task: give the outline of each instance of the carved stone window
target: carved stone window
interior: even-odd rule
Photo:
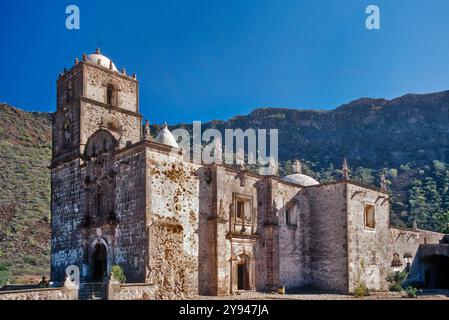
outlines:
[[[96,205],[97,213],[96,211],[97,216],[101,216],[104,214],[105,208],[104,197],[103,193],[100,192],[96,194]]]
[[[375,209],[374,205],[370,204],[365,204],[364,212],[364,216],[365,228],[368,229],[374,230],[376,227],[375,213]]]
[[[238,220],[242,221],[244,220],[249,222],[252,221],[252,197],[245,196],[239,195],[235,195],[234,197],[235,219]]]
[[[106,103],[109,105],[116,106],[117,98],[117,91],[115,87],[111,84],[110,83],[107,87],[106,92]]]
[[[289,226],[295,226],[297,225],[296,216],[294,211],[293,208],[289,208],[285,210],[285,215],[286,225]]]
[[[244,201],[243,201],[240,199],[238,199],[237,202],[237,207],[236,211],[237,215],[237,218],[242,219],[244,216]]]

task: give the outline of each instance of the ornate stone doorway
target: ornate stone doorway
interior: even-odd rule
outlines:
[[[232,259],[231,290],[231,292],[240,291],[251,290],[255,290],[255,286],[254,275],[255,277],[254,268],[254,260],[249,253],[245,252],[236,255],[234,259]]]
[[[92,279],[93,282],[103,282],[104,279],[107,274],[107,249],[105,245],[99,243],[95,245],[93,256],[93,260]]]

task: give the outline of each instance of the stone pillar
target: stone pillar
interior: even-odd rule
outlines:
[[[215,224],[215,250],[216,268],[214,271],[216,274],[216,295],[228,295],[232,289],[230,287],[230,283],[232,268],[229,260],[228,249],[230,243],[227,237],[230,213],[226,205],[220,203],[218,192],[219,186],[222,182],[225,174],[224,169],[220,167],[216,167],[215,172],[214,191],[216,196],[214,208],[214,217],[217,218],[213,220]]]
[[[249,279],[250,283],[249,284],[250,290],[251,290],[255,291],[256,289],[255,270],[255,260],[256,259],[252,258],[249,264]]]
[[[277,225],[267,225],[265,232],[266,237],[265,242],[267,262],[267,291],[277,291],[279,284],[279,233],[279,229]]]
[[[227,244],[228,240],[226,238],[227,230],[227,226],[228,222],[223,220],[217,219],[216,222],[216,252],[217,270],[216,268],[217,276],[217,295],[225,295],[229,294],[229,279],[228,275],[230,266],[227,257]]]
[[[108,283],[106,287],[106,300],[119,300],[118,295],[121,289],[121,285],[120,282],[115,280],[111,279]]]

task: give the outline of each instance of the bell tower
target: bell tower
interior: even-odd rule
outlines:
[[[122,148],[128,144],[137,142],[141,140],[142,130],[141,123],[142,117],[139,113],[138,96],[138,82],[135,74],[128,76],[124,68],[119,72],[113,62],[105,56],[97,49],[95,53],[89,55],[83,54],[82,60],[75,59],[75,63],[72,68],[61,73],[57,82],[57,109],[53,121],[53,161],[61,162],[83,155],[87,143],[90,137],[99,129],[105,129],[111,132],[118,141],[118,148]]]
[[[124,68],[119,72],[113,62],[98,51],[89,55],[83,54],[82,59],[77,59],[70,70],[64,69],[57,81],[57,108],[53,115],[51,181],[52,240],[51,245],[52,258],[51,265],[52,280],[63,281],[66,267],[70,265],[82,266],[81,278],[93,277],[84,266],[90,265],[95,252],[85,244],[86,234],[92,230],[86,227],[89,215],[95,212],[110,220],[111,214],[114,210],[115,180],[105,173],[106,158],[109,164],[114,162],[116,151],[141,141],[142,137],[142,117],[139,113],[138,94],[138,82],[135,75],[128,76]],[[89,177],[94,171],[102,173],[94,184]]]

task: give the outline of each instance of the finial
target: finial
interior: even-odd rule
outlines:
[[[75,64],[76,66],[79,62],[79,60],[76,56],[75,60]]]
[[[123,75],[126,75],[126,69],[124,68],[122,68],[122,71],[121,71]]]
[[[132,75],[133,79],[136,79],[136,73],[133,73]]]
[[[292,166],[293,173],[297,174],[301,174],[302,172],[302,166],[300,161],[299,160],[295,160]]]
[[[82,56],[82,61],[87,61],[87,56],[84,52]]]
[[[345,157],[343,162],[342,171],[342,179],[345,180],[349,180],[349,169],[346,157]]]
[[[387,183],[386,178],[384,173],[382,173],[380,177],[380,188],[383,190],[387,190]]]
[[[415,218],[413,221],[413,229],[418,229],[417,222]]]
[[[100,48],[96,48],[95,54],[101,54]]]
[[[113,64],[112,60],[110,60],[109,69],[113,70],[111,69],[113,69]]]
[[[164,122],[163,129],[168,129],[168,127],[167,122]]]
[[[274,159],[276,158],[270,157],[269,164],[269,170],[271,175],[276,175],[276,174],[278,170],[278,162]]]
[[[149,120],[147,120],[145,121],[144,132],[144,139],[147,140],[151,139],[150,125]]]

